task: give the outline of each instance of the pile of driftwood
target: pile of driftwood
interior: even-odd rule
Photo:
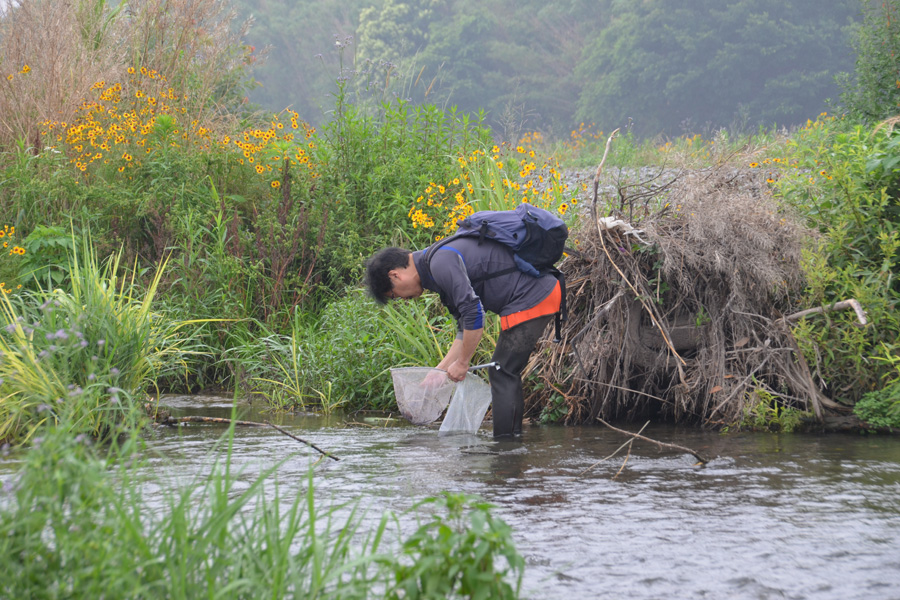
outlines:
[[[796,301],[802,288],[801,246],[815,234],[774,201],[759,169],[720,167],[699,170],[660,169],[649,175],[618,179],[604,191],[597,191],[603,163],[595,176],[592,210],[569,235],[576,248],[560,265],[567,278],[569,316],[560,345],[548,343],[533,361],[534,372],[546,385],[529,398],[529,413],[535,415],[554,396],[568,403],[568,423],[652,418],[722,427],[738,422],[750,406],[760,404],[801,409],[821,423],[826,413],[843,408],[823,396],[790,331],[791,322],[819,309],[799,312]],[[850,300],[861,321],[866,317],[858,305]]]

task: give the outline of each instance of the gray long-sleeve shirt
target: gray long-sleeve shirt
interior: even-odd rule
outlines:
[[[533,277],[518,270],[493,278],[478,280],[490,275],[516,266],[511,249],[504,245],[490,240],[485,240],[479,245],[478,238],[462,237],[439,247],[430,258],[430,270],[425,267],[425,254],[428,250],[414,252],[413,257],[423,288],[439,293],[442,302],[456,319],[459,331],[483,328],[484,311],[489,310],[501,316],[505,316],[534,307],[548,296],[558,281],[551,273],[538,277]]]

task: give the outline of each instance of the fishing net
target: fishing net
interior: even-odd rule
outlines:
[[[491,401],[490,386],[480,377],[470,372],[463,381],[457,384],[448,378],[446,372],[428,367],[391,368],[391,373],[398,406],[403,417],[417,425],[425,425],[433,422],[439,418],[449,403],[449,407],[440,428],[440,432],[453,432],[475,433],[480,426]]]
[[[446,376],[445,372],[428,367],[407,367],[403,368],[391,368],[391,374],[397,403],[402,416],[414,424],[423,425],[431,423],[439,418],[449,402],[451,397],[456,389],[456,384]]]
[[[458,384],[440,428],[440,432],[465,433],[475,433],[480,427],[491,401],[491,395],[490,386],[480,377],[469,372],[463,381]]]

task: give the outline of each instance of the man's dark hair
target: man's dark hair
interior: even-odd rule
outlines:
[[[380,304],[386,304],[389,299],[387,295],[393,287],[389,275],[390,271],[408,266],[411,252],[405,249],[396,247],[386,247],[374,254],[366,263],[366,280],[370,295]]]

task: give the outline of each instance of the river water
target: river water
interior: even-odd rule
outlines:
[[[359,416],[335,418],[265,415],[245,406],[238,417],[258,421],[269,419],[341,459],[321,461],[314,467],[316,492],[323,503],[355,501],[376,521],[384,509],[400,513],[422,498],[447,490],[476,494],[496,505],[495,513],[513,527],[517,548],[527,561],[522,597],[540,599],[623,598],[636,599],[681,598],[900,599],[900,439],[846,435],[721,434],[664,426],[648,426],[643,435],[688,447],[714,460],[700,467],[692,456],[636,441],[625,463],[626,450],[605,461],[627,438],[604,427],[527,426],[521,442],[497,443],[485,431],[476,435],[439,435],[436,429],[411,426],[402,421]],[[304,482],[310,466],[321,455],[271,428],[238,428],[234,439],[233,468],[244,468],[249,482],[260,469],[291,455],[277,473],[278,482]],[[210,450],[225,430],[222,426],[195,424],[178,428],[159,428],[150,444],[182,479],[204,474],[210,467]],[[230,416],[230,399],[190,395],[163,399],[176,415]]]

